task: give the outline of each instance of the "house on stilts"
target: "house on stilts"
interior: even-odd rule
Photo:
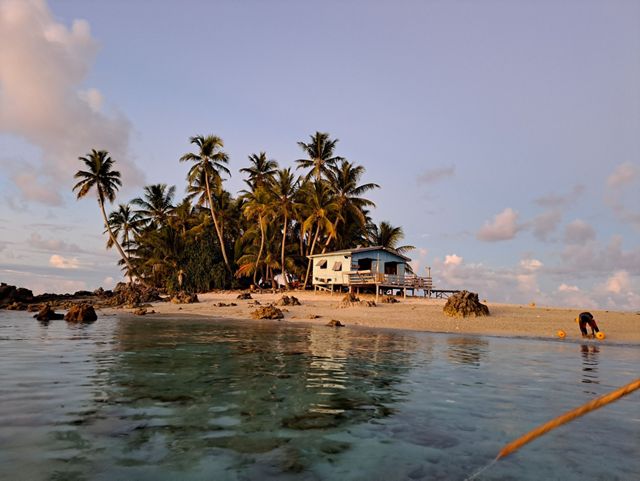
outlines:
[[[373,247],[361,247],[313,255],[309,256],[313,261],[312,282],[315,290],[323,290],[332,291],[348,288],[349,292],[357,292],[361,290],[375,288],[377,302],[380,291],[402,291],[405,298],[409,290],[413,296],[419,289],[426,297],[431,297],[433,286],[431,277],[422,277],[412,274],[407,266],[411,259],[392,249],[380,246]]]

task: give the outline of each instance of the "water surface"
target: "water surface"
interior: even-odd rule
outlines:
[[[62,321],[40,324],[25,313],[0,312],[0,479],[25,480],[379,480],[461,480],[493,459],[503,445],[541,423],[638,377],[640,354],[636,346],[497,338],[283,324],[271,321],[265,323],[103,318],[91,326],[69,326]],[[494,465],[479,480],[640,480],[640,395],[636,393],[560,428]]]

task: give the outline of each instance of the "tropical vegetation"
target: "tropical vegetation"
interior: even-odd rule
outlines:
[[[196,135],[189,139],[192,149],[176,160],[192,164],[186,174],[185,195],[178,201],[176,187],[161,183],[145,186],[140,196],[119,205],[107,215],[104,203],[113,203],[121,186],[120,173],[114,169],[115,163],[107,152],[94,150],[79,159],[85,166],[74,175],[79,180],[73,188],[80,199],[94,189],[107,233],[107,248],[115,247],[120,255],[120,265],[130,280],[173,291],[201,292],[217,288],[245,287],[252,283],[271,287],[279,276],[287,287],[292,283],[307,287],[312,266],[308,256],[316,253],[353,247],[379,245],[405,252],[413,247],[399,244],[404,236],[402,229],[387,222],[374,223],[369,213],[375,203],[365,196],[381,186],[363,180],[365,168],[336,154],[338,139],[332,139],[328,133],[315,132],[308,142],[297,142],[305,157],[295,160],[296,168],[282,166],[264,152],[248,155],[249,166],[238,169],[247,187],[234,196],[224,186],[231,173],[229,155],[225,152],[223,139],[214,135]]]

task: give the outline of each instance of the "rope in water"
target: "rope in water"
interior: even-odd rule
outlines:
[[[529,442],[553,429],[589,412],[604,406],[640,388],[640,378],[612,392],[591,401],[579,407],[561,415],[531,431],[503,447],[496,459],[500,459],[510,454]]]
[[[555,418],[527,433],[519,438],[504,446],[495,459],[469,477],[464,481],[471,481],[495,464],[498,460],[507,456],[529,442],[566,423],[589,412],[609,404],[634,391],[640,389],[640,378],[614,391],[593,400],[579,407],[565,413]]]

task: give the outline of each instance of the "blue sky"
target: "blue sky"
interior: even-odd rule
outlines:
[[[319,129],[339,138],[338,153],[367,167],[366,179],[383,187],[371,196],[378,203],[372,217],[404,227],[407,242],[419,248],[412,255],[419,271],[430,265],[439,288],[469,288],[494,301],[640,310],[640,13],[638,1],[395,2],[387,1],[262,2],[28,1],[0,0],[0,189],[0,280],[57,292],[108,285],[117,280],[116,253],[105,251],[96,202],[74,200],[70,191],[78,157],[94,147],[111,151],[125,174],[126,188],[119,197],[123,201],[137,195],[144,183],[166,182],[182,188],[187,167],[176,160],[189,149],[188,136],[213,132],[224,139],[234,173],[227,186],[233,193],[243,187],[238,169],[246,165],[248,154],[263,150],[286,167],[301,155],[296,143]]]

